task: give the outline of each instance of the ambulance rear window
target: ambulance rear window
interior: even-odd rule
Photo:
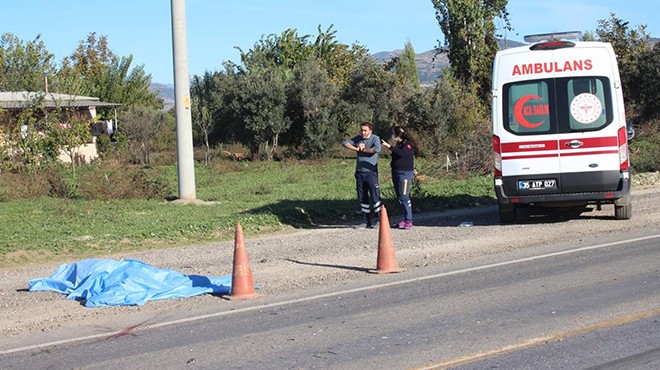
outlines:
[[[563,78],[532,80],[511,83],[503,85],[503,110],[504,128],[511,133],[518,135],[535,135],[555,133],[585,132],[599,130],[609,125],[613,120],[612,100],[609,79],[601,76],[564,77]]]
[[[600,128],[608,122],[608,109],[611,113],[610,105],[606,103],[606,96],[609,97],[609,86],[604,83],[602,79],[590,77],[571,78],[567,80],[566,101],[569,110],[568,115],[570,131],[586,131]]]
[[[528,81],[512,84],[505,86],[506,100],[509,103],[505,105],[506,129],[511,132],[522,135],[547,133],[551,130],[550,97],[550,90],[548,82],[544,80],[539,80],[535,81]]]

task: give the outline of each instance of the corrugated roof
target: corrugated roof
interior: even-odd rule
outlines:
[[[105,102],[101,102],[99,98],[85,96],[66,94],[54,93],[34,92],[23,91],[19,92],[0,92],[0,108],[12,109],[16,109],[28,107],[34,102],[43,98],[43,105],[48,108],[61,107],[78,107],[101,106],[118,106],[122,104]]]

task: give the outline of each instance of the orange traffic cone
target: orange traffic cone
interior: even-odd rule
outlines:
[[[229,300],[244,300],[259,297],[260,295],[255,293],[254,284],[250,265],[243,237],[243,230],[239,221],[236,226],[235,243],[233,265],[232,281],[230,294],[222,297]]]
[[[380,212],[379,239],[377,266],[376,270],[369,270],[370,273],[382,274],[403,272],[406,269],[400,269],[397,265],[388,216],[385,206],[383,205]]]

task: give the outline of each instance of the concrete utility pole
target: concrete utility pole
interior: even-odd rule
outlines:
[[[171,0],[172,18],[173,52],[175,99],[177,156],[178,183],[179,189],[179,199],[186,200],[196,200],[193,146],[192,141],[192,130],[190,90],[186,28],[185,0]]]

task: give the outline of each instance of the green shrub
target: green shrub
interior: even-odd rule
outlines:
[[[48,181],[48,176],[43,172],[24,172],[4,171],[0,177],[0,199],[4,201],[18,199],[34,199],[49,195],[50,187]]]
[[[652,140],[638,139],[631,147],[630,154],[632,167],[637,172],[653,172],[660,171],[660,140]]]
[[[630,159],[633,169],[637,172],[655,172],[660,171],[660,120],[646,122],[646,124],[637,130],[636,137],[630,145]]]
[[[106,133],[97,136],[96,143],[96,147],[99,158],[104,159],[108,158],[112,154],[114,146],[112,142],[111,137]]]
[[[107,165],[86,172],[79,177],[78,186],[78,192],[82,198],[89,200],[95,199],[102,200],[133,199],[165,199],[172,196],[172,191],[169,184],[163,178],[160,170],[154,169],[136,167],[122,166],[116,164],[111,166]]]
[[[50,169],[47,173],[47,181],[50,187],[48,195],[56,198],[71,199],[76,199],[80,197],[77,193],[77,184],[74,179],[71,178],[64,173],[64,171],[59,171],[54,169]]]

